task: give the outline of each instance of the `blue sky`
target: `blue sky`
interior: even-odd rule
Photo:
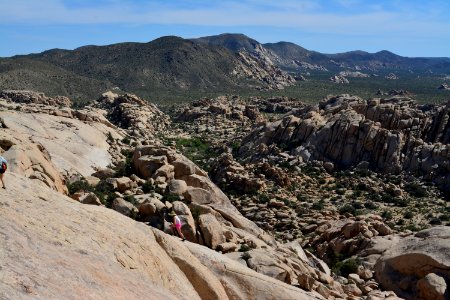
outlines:
[[[224,0],[220,1],[208,0],[13,0],[0,0],[0,57],[39,52],[53,48],[73,49],[88,44],[103,45],[121,42],[147,42],[164,35],[175,35],[188,38],[219,34],[227,32],[236,33],[243,33],[263,43],[269,42],[286,41],[295,43],[308,49],[328,53],[334,53],[355,50],[373,51],[388,50],[403,56],[450,57],[450,1],[446,0],[300,0]]]

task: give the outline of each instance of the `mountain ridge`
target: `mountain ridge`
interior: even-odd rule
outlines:
[[[219,35],[189,39],[173,36],[165,36],[145,43],[127,42],[102,46],[92,45],[81,46],[73,50],[51,49],[39,53],[0,58],[0,89],[21,89],[38,90],[51,95],[65,95],[77,100],[81,99],[88,100],[109,89],[130,92],[149,98],[157,92],[161,93],[182,95],[193,92],[200,94],[207,92],[233,93],[269,89],[280,89],[293,84],[294,80],[283,72],[299,73],[306,72],[329,72],[331,76],[341,71],[364,71],[369,74],[378,73],[385,75],[391,72],[405,72],[421,74],[426,72],[439,73],[450,73],[450,58],[413,58],[403,57],[386,50],[370,53],[360,50],[334,54],[326,54],[309,50],[291,42],[283,42],[262,44],[243,34],[223,34]]]

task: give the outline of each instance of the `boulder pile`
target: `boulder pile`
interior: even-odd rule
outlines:
[[[373,170],[390,173],[399,173],[403,171],[420,174],[444,188],[450,186],[450,144],[450,128],[449,124],[450,104],[440,105],[416,105],[412,99],[399,96],[383,99],[373,99],[365,101],[358,97],[346,95],[329,98],[308,109],[293,112],[281,119],[274,122],[268,122],[258,127],[244,139],[238,154],[248,161],[260,160],[268,155],[267,149],[268,145],[276,145],[280,148],[287,148],[290,155],[301,158],[305,161],[317,160],[331,163],[339,167],[355,166],[366,161]]]

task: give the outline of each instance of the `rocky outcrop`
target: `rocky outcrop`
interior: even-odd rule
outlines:
[[[385,79],[392,80],[396,80],[400,78],[395,74],[393,73],[389,73],[389,74],[385,76]]]
[[[384,288],[393,290],[400,296],[409,299],[419,296],[425,299],[445,299],[449,297],[450,291],[447,284],[450,279],[450,227],[436,227],[418,232],[412,236],[406,237],[387,249],[375,265],[375,275],[378,281]]]
[[[58,193],[54,192],[12,172],[8,180],[9,185],[8,190],[1,190],[0,209],[2,217],[0,232],[4,239],[0,246],[1,265],[0,297],[7,299],[32,298],[50,299],[54,298],[115,299],[141,299],[149,296],[153,299],[240,299],[244,298],[273,299],[280,295],[285,299],[315,299],[313,295],[269,277],[258,273],[207,248],[179,240],[105,208],[89,205],[82,205]]]
[[[280,153],[287,148],[289,156],[300,157],[305,161],[319,160],[332,163],[341,167],[354,166],[366,160],[372,169],[383,172],[397,173],[404,171],[421,174],[427,178],[434,181],[442,187],[450,186],[450,166],[449,162],[450,148],[449,104],[441,105],[416,105],[412,99],[396,96],[386,99],[373,99],[366,101],[354,96],[344,95],[326,99],[318,105],[294,112],[280,120],[259,126],[245,138],[239,151],[240,156],[252,162],[277,152],[269,149],[267,145],[277,145]]]
[[[31,147],[39,147],[41,152],[46,152],[47,160],[51,160],[59,172],[57,176],[52,174],[52,178],[58,177],[60,173],[68,177],[73,174],[80,174],[87,176],[95,172],[95,168],[105,167],[111,163],[110,146],[107,142],[107,136],[119,138],[123,135],[102,123],[93,122],[88,124],[79,120],[65,117],[53,116],[41,113],[26,113],[11,111],[6,111],[1,113],[1,117],[4,127],[0,133],[4,135],[4,144],[8,151],[4,154],[17,163],[12,164],[13,172],[16,168],[26,173],[30,166],[37,164],[36,152],[31,151]],[[25,156],[33,157],[30,164]],[[28,147],[27,150],[19,151],[22,147]],[[44,171],[43,173],[48,175],[53,173]],[[28,144],[34,144],[34,146],[24,146]]]
[[[343,76],[341,75],[335,75],[331,77],[330,76],[329,81],[340,84],[348,84],[349,82],[349,80]]]
[[[43,93],[36,92],[32,91],[20,90],[4,90],[0,92],[0,98],[1,98],[17,103],[22,103],[31,104],[29,103],[56,106],[71,107],[72,103],[70,99],[64,96],[48,97]]]
[[[437,88],[440,90],[450,90],[450,86],[449,88],[448,84],[444,83],[442,84]]]
[[[344,77],[359,78],[369,78],[370,76],[371,75],[367,74],[357,71],[341,71],[339,74],[339,75]]]
[[[286,86],[294,85],[295,79],[290,75],[278,68],[272,61],[268,52],[265,48],[258,44],[252,52],[244,50],[239,51],[238,58],[240,63],[233,71],[233,75],[239,78],[244,78],[255,79],[262,83],[263,89],[282,89]]]
[[[131,94],[118,95],[111,92],[103,93],[93,106],[98,107],[106,110],[108,120],[119,127],[127,130],[129,135],[141,138],[152,138],[156,131],[164,131],[170,123],[170,118],[158,109],[155,105],[144,100],[135,95]]]

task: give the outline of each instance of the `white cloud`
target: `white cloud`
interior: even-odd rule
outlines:
[[[68,6],[61,0],[18,0],[12,1],[0,0],[0,11],[5,12],[0,20],[0,24],[111,24],[177,24],[209,26],[268,26],[290,28],[312,33],[322,33],[348,35],[361,35],[418,36],[437,37],[450,35],[450,27],[448,22],[431,21],[429,16],[422,11],[415,11],[404,6],[401,10],[387,11],[380,6],[370,12],[347,14],[343,12],[325,12],[317,1],[305,1],[285,0],[271,1],[267,0],[223,1],[195,8],[194,1],[182,6],[175,5],[171,2],[147,1],[139,5],[128,2],[113,0],[103,0],[102,5],[85,5],[75,4]],[[357,5],[361,0],[337,0],[342,6],[349,5]],[[367,6],[361,11],[367,11],[371,6]]]

